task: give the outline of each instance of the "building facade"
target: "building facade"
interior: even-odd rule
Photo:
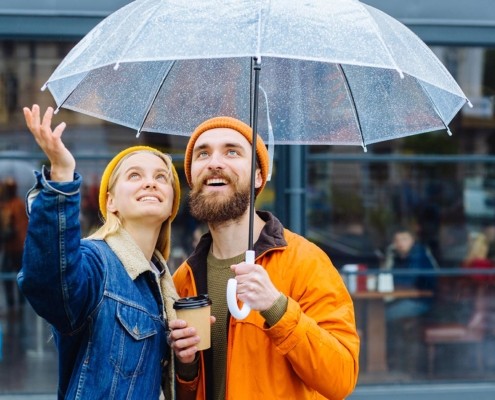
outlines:
[[[378,328],[369,321],[382,315],[389,299],[372,295],[354,294],[359,328],[362,334],[362,371],[359,385],[378,384],[454,382],[460,379],[472,382],[490,382],[495,375],[495,334],[493,270],[484,271],[480,281],[465,267],[471,239],[483,232],[491,244],[487,258],[495,262],[495,10],[491,0],[474,0],[468,3],[458,0],[417,0],[406,2],[387,0],[363,0],[368,4],[388,13],[406,25],[428,44],[454,77],[473,104],[473,108],[464,107],[451,124],[452,137],[441,131],[370,145],[366,154],[358,147],[336,146],[278,146],[275,151],[274,177],[258,200],[257,207],[273,210],[291,230],[301,233],[322,247],[349,282],[357,276],[345,275],[344,265],[355,264],[361,267],[357,280],[366,284],[356,291],[377,292],[372,286],[377,273],[382,269],[396,226],[406,226],[428,247],[438,263],[437,275],[439,284],[434,294],[435,307],[427,320],[412,320],[413,329],[403,333],[418,356],[413,365],[399,365],[394,358],[393,336],[397,334],[384,320]],[[45,160],[25,127],[21,108],[38,102],[43,109],[55,104],[50,94],[39,90],[53,71],[73,46],[103,18],[130,2],[126,0],[85,1],[5,0],[0,3],[0,169],[0,180],[14,174],[20,195],[24,195],[32,183],[31,169],[39,167]],[[54,393],[56,386],[56,359],[47,326],[26,305],[23,313],[9,311],[0,287],[0,349],[0,393]],[[87,234],[98,224],[96,195],[100,174],[106,163],[116,151],[136,142],[162,147],[171,153],[181,175],[185,138],[143,133],[138,140],[131,130],[62,109],[58,117],[69,125],[64,139],[78,160],[78,170],[84,175],[83,228]],[[181,262],[191,249],[192,235],[197,224],[189,217],[185,201],[175,225],[172,266]],[[484,295],[483,324],[456,341],[438,337],[438,343],[432,343],[426,332],[437,323],[468,329],[477,310],[477,300],[480,292]],[[16,279],[10,271],[1,271],[0,278],[2,285]],[[22,330],[26,340],[16,340]]]

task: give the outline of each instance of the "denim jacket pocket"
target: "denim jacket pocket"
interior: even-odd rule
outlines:
[[[117,305],[116,316],[118,323],[115,324],[112,339],[110,359],[115,368],[124,378],[133,377],[140,374],[144,371],[145,364],[150,352],[156,344],[157,328],[155,322],[146,312],[125,304],[120,303]]]

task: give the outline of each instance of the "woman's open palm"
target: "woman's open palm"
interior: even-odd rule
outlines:
[[[51,125],[54,112],[52,107],[47,108],[42,120],[40,117],[40,109],[38,105],[34,104],[31,109],[24,107],[23,110],[27,126],[33,135],[36,141],[51,162],[51,179],[55,181],[72,181],[76,163],[74,157],[64,144],[61,137],[66,125],[63,121],[52,130]]]

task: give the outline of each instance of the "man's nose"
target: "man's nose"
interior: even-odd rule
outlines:
[[[213,169],[220,169],[224,167],[224,165],[225,165],[221,154],[219,153],[213,152],[215,153],[212,153],[209,159],[208,168]]]

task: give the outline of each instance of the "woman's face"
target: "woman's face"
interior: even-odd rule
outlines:
[[[109,192],[107,202],[107,211],[115,213],[120,219],[125,227],[128,223],[150,224],[155,222],[160,225],[171,215],[174,195],[172,184],[173,176],[165,162],[158,156],[149,152],[138,152],[125,158],[115,172],[117,176],[114,186]]]

